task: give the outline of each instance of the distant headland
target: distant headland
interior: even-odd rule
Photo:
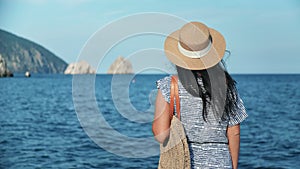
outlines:
[[[67,63],[63,60],[45,48],[38,44],[26,39],[0,29],[0,53],[3,59],[6,63],[7,68],[10,72],[15,73],[24,73],[28,71],[32,73],[42,73],[46,74],[59,73],[63,73],[67,67]]]

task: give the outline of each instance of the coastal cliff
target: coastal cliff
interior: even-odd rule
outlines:
[[[7,64],[5,60],[4,59],[0,53],[0,77],[12,77],[13,75],[14,74],[7,69]]]

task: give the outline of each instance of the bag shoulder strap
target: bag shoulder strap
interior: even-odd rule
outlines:
[[[176,102],[176,109],[177,117],[180,121],[180,103],[178,87],[178,80],[177,76],[173,75],[172,77],[171,75],[171,80],[170,97],[170,105],[169,110],[170,116],[173,116],[174,108],[174,98]]]

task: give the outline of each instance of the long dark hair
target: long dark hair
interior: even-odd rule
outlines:
[[[215,116],[220,120],[224,120],[228,119],[236,114],[238,98],[237,96],[236,81],[230,76],[225,67],[225,64],[222,60],[220,63],[210,68],[202,70],[191,70],[187,69],[177,66],[176,67],[178,74],[179,79],[182,84],[187,91],[193,96],[202,98],[203,109],[202,110],[202,114],[204,121],[207,121],[208,112],[211,109]]]

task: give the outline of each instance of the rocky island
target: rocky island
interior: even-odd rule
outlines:
[[[64,74],[94,74],[96,73],[95,69],[90,66],[86,61],[80,61],[78,62],[69,64],[65,71],[64,70]]]
[[[125,59],[125,58],[121,56],[117,58],[112,64],[109,68],[107,72],[109,74],[130,74],[134,73],[133,70],[132,65],[130,61]]]

